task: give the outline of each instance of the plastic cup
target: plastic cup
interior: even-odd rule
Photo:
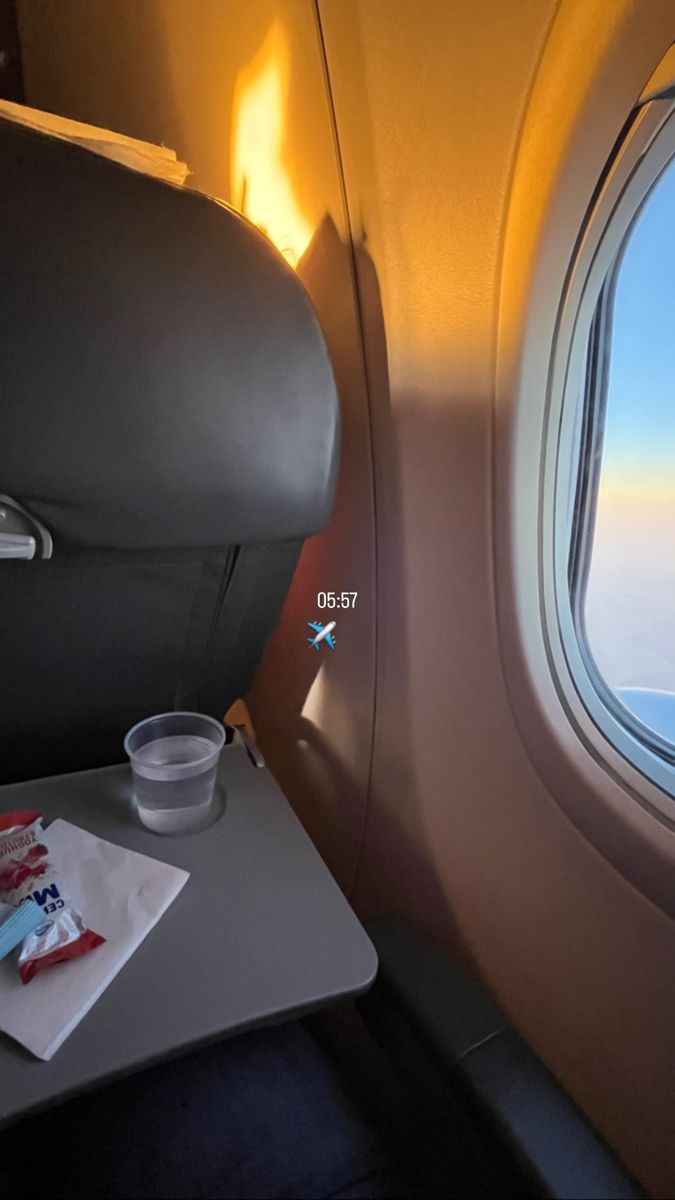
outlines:
[[[140,821],[154,832],[165,834],[185,833],[208,824],[212,816],[215,783],[220,753],[225,742],[225,729],[217,720],[205,715],[188,712],[170,712],[148,718],[135,725],[126,735],[124,746],[131,763],[134,796]]]

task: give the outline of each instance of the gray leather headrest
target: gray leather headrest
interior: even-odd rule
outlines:
[[[263,236],[231,210],[199,194],[150,179],[70,144],[0,121],[0,380],[0,492],[14,496],[49,527],[57,545],[130,548],[202,546],[304,537],[326,523],[334,494],[338,446],[338,407],[332,371],[317,320],[299,280]]]

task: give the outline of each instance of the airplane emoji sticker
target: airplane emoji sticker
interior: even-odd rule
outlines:
[[[320,642],[325,641],[331,650],[335,650],[335,642],[332,635],[337,623],[333,620],[324,625],[319,622],[307,622],[308,626],[315,632],[315,636],[307,639],[311,646],[318,651]]]

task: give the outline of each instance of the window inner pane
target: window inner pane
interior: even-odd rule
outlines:
[[[583,610],[588,647],[604,680],[628,709],[662,736],[675,743],[675,164],[671,164],[653,189],[632,230],[618,271],[613,314],[606,412],[594,534]]]

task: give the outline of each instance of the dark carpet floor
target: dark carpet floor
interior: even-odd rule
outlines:
[[[417,1197],[444,1194],[433,1180],[408,1123],[404,1102],[392,1102],[390,1087],[383,1109],[364,1100],[352,1073],[341,1071],[334,1054],[305,1023],[293,1023],[245,1035],[115,1084],[27,1120],[0,1134],[0,1194],[3,1200],[56,1200],[85,1197],[95,1200],[144,1200],[150,1198],[285,1200],[312,1198],[344,1200]]]

